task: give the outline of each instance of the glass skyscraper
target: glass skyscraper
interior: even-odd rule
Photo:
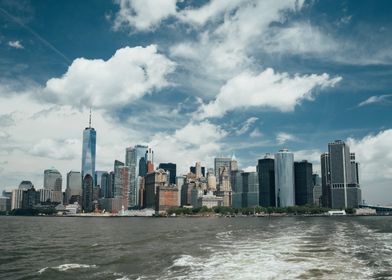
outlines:
[[[277,153],[275,155],[275,181],[276,203],[277,207],[286,207],[295,205],[295,200],[294,177],[294,155],[286,149],[282,149]]]
[[[259,205],[265,207],[275,207],[276,203],[275,190],[275,174],[274,159],[269,157],[268,153],[263,159],[259,159],[258,162],[257,170],[259,178]]]
[[[90,116],[89,127],[86,127],[84,131],[83,132],[83,137],[82,160],[82,166],[81,170],[82,180],[87,174],[90,175],[93,179],[93,186],[95,186],[95,173],[96,151],[96,133],[95,129],[91,127],[91,113],[90,111]]]
[[[144,177],[147,172],[147,154],[148,146],[142,145],[135,145],[137,146],[126,148],[126,156],[125,165],[129,167],[129,187],[128,192],[129,190],[128,201],[129,199],[128,208],[137,208],[139,199],[139,177]]]

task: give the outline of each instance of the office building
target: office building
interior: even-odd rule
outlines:
[[[218,189],[216,193],[216,195],[223,198],[223,206],[230,207],[231,207],[232,203],[232,189],[231,189],[229,171],[224,166],[219,168],[223,171],[220,173]]]
[[[322,206],[327,208],[331,208],[331,182],[330,161],[330,157],[329,153],[323,153],[321,156],[321,183],[322,191],[321,202]]]
[[[314,184],[313,191],[313,204],[317,206],[322,206],[322,200],[321,202],[322,194],[322,188],[321,177],[317,174],[313,174],[313,186]]]
[[[23,180],[25,181],[23,181],[20,183],[18,188],[21,189],[25,190],[33,188],[34,186],[31,181]]]
[[[147,164],[149,160],[152,165],[153,156],[153,152],[150,150],[148,150],[148,146],[140,145],[135,145],[137,146],[126,148],[126,156],[125,165],[129,167],[129,188],[128,186],[129,191],[128,200],[129,198],[128,207],[131,208],[138,208],[139,196],[140,177],[146,176],[148,167]]]
[[[105,173],[102,173],[100,182],[101,190],[101,198],[110,198],[111,196],[111,191],[109,187],[110,181],[110,174],[107,172],[103,172]]]
[[[30,209],[34,207],[35,205],[39,204],[40,196],[39,192],[36,191],[34,187],[23,191],[22,200],[22,208],[25,209]]]
[[[294,155],[286,149],[282,149],[277,153],[275,155],[274,167],[275,171],[275,191],[276,203],[277,207],[283,207],[294,206],[295,204],[294,176]]]
[[[11,210],[16,209],[20,209],[22,208],[23,196],[23,191],[24,193],[25,189],[18,188],[20,189],[16,189],[12,190],[12,197],[11,206]]]
[[[355,155],[350,153],[350,148],[346,143],[340,140],[335,140],[337,141],[328,144],[329,156],[330,186],[330,197],[331,207],[335,209],[358,207],[361,200],[361,191],[359,187],[358,165],[355,161]],[[329,174],[323,174],[326,178]]]
[[[174,163],[160,163],[158,168],[161,169],[166,170],[164,171],[169,172],[169,180],[170,184],[176,184],[176,175],[177,177],[176,168],[176,164]]]
[[[258,160],[257,170],[259,183],[259,205],[263,207],[276,207],[275,184],[275,166],[274,159],[268,154],[262,159]]]
[[[90,111],[89,122],[89,126],[85,128],[83,132],[83,136],[82,157],[82,167],[81,171],[82,179],[83,180],[86,175],[90,175],[93,180],[93,188],[95,185],[95,173],[96,151],[96,133],[95,129],[91,127],[91,109]]]
[[[167,185],[167,175],[166,171],[162,169],[158,169],[149,173],[145,176],[145,208],[148,208],[155,209],[156,198],[157,188],[159,186],[163,187],[163,186]]]
[[[173,207],[179,207],[180,205],[178,190],[177,186],[173,184],[174,185],[158,185],[156,190],[156,194],[155,209],[156,213],[159,214],[166,212],[169,209]]]
[[[53,190],[47,189],[40,189],[39,191],[38,189],[39,195],[39,200],[41,204],[51,204],[53,200]]]
[[[313,168],[312,164],[306,161],[296,162],[294,163],[295,179],[295,205],[309,205],[314,203],[313,195],[313,190],[314,186],[313,181]]]
[[[124,166],[124,163],[118,160],[115,160],[114,163],[114,168],[113,187],[113,197],[115,198],[122,197],[122,192],[121,175],[120,168]]]
[[[71,171],[67,173],[66,192],[65,190],[66,196],[66,204],[72,204],[77,201],[80,205],[82,201],[81,199],[82,197],[82,179],[81,172],[75,171]]]
[[[236,191],[232,193],[232,205],[234,208],[238,208],[255,207],[259,206],[259,188],[258,173],[254,172],[240,172],[242,173],[237,173],[236,177],[236,185],[237,183]]]
[[[62,185],[62,176],[60,172],[56,169],[52,168],[53,169],[48,169],[44,170],[44,189],[50,190],[54,191],[53,192],[52,202],[61,203],[63,202]]]
[[[197,173],[196,168],[196,166],[190,166],[190,167],[189,169],[191,173],[195,174],[196,177],[196,171]],[[205,177],[205,167],[203,166],[202,165],[200,170],[201,172],[201,177]]]

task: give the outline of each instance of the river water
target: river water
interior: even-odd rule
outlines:
[[[283,217],[261,218],[252,217],[236,218],[73,218],[41,217],[4,217],[0,218],[0,279],[258,279],[392,279],[392,217]]]

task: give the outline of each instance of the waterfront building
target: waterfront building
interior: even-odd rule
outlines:
[[[311,163],[305,160],[303,161],[294,163],[295,181],[295,205],[302,205],[313,204],[313,190],[314,186],[313,181],[313,168]]]
[[[267,153],[264,158],[258,160],[257,170],[259,183],[259,205],[263,207],[276,207],[275,184],[275,163],[273,158]]]
[[[218,181],[223,170],[224,167],[229,175],[231,172],[230,165],[231,167],[231,158],[227,157],[218,157],[214,159],[214,163],[215,177],[216,177]]]
[[[40,196],[39,192],[36,191],[34,187],[23,191],[22,200],[22,208],[25,209],[30,209],[34,207],[35,205],[39,204]]]
[[[121,186],[121,190],[122,206],[125,208],[123,209],[128,209],[129,207],[129,189],[128,189],[130,185],[129,181],[130,177],[129,172],[130,174],[130,167],[128,166],[121,166],[120,168],[119,166],[119,171],[120,175],[119,180],[120,178],[119,183]]]
[[[172,184],[173,185],[158,185],[156,189],[156,193],[155,210],[156,213],[159,214],[166,212],[169,208],[176,207],[180,206],[180,204],[178,192],[179,191],[176,185]]]
[[[234,208],[257,207],[259,204],[259,189],[258,174],[255,172],[240,172],[242,173],[237,173],[236,178],[236,191],[233,190],[232,197],[232,205]]]
[[[167,183],[167,175],[166,171],[162,169],[158,169],[149,173],[145,176],[145,208],[148,208],[155,209],[156,195],[158,186],[165,186]]]
[[[294,206],[295,204],[294,176],[294,155],[286,149],[282,149],[277,153],[275,155],[274,167],[275,171],[275,191],[276,203],[277,207],[283,207]]]
[[[21,189],[25,190],[33,188],[34,186],[31,181],[23,180],[25,181],[23,181],[20,183],[18,188]]]
[[[169,172],[169,180],[170,184],[176,184],[176,165],[175,163],[160,163],[158,168],[161,169],[166,170],[164,171]]]
[[[195,171],[196,179],[198,179],[202,177],[203,176],[204,178],[204,175],[202,175],[201,166],[202,168],[201,163],[202,162],[196,162],[195,165]]]
[[[18,188],[20,189],[16,189],[12,190],[12,197],[11,206],[11,210],[16,209],[20,209],[22,208],[23,196],[23,192],[26,190],[22,188]]]
[[[150,169],[152,164],[152,170],[153,168],[153,152],[147,148],[149,146],[139,145],[135,145],[137,146],[126,148],[126,156],[125,165],[129,167],[129,185],[128,190],[129,188],[128,200],[129,198],[128,207],[131,208],[138,208],[139,195],[140,177],[144,177],[147,173],[148,168],[147,163],[150,162]]]
[[[83,134],[82,158],[82,166],[81,171],[82,179],[83,181],[86,175],[90,175],[93,180],[93,186],[95,186],[95,181],[94,183],[95,175],[96,152],[96,133],[95,129],[91,127],[91,111],[90,109],[89,122],[89,126],[84,129]]]
[[[43,204],[50,203],[52,203],[53,199],[53,190],[49,189],[41,189],[37,192],[39,192],[39,202]],[[80,177],[79,178],[80,180]]]
[[[352,207],[357,208],[361,200],[361,191],[359,187],[358,172],[358,166],[355,161],[355,155],[350,153],[350,148],[346,143],[340,140],[335,140],[337,141],[328,144],[329,155],[330,185],[330,193],[331,207],[335,209],[346,208],[350,208]]]
[[[223,198],[221,197],[219,197],[213,194],[214,193],[210,191],[206,193],[208,194],[202,195],[203,196],[199,197],[198,204],[199,207],[205,207],[209,208],[218,207],[223,205]]]
[[[10,198],[2,196],[0,198],[0,212],[10,211],[11,210],[10,208],[12,207],[9,207],[10,203]]]
[[[93,194],[94,182],[93,178],[90,174],[86,174],[84,177],[82,184],[82,208],[84,212],[92,212],[93,210]]]
[[[12,193],[12,191],[5,191],[5,189],[2,193],[2,196],[5,200],[6,206],[6,210],[4,211],[10,211],[11,209]]]
[[[57,169],[53,168],[52,169],[48,169],[44,170],[44,189],[50,190],[54,191],[53,192],[52,202],[61,203],[63,202],[62,187],[62,175]]]
[[[109,179],[108,186],[108,198],[113,198],[114,196],[114,184],[115,172],[113,171],[112,170],[109,174],[108,181]]]
[[[75,171],[69,171],[67,174],[66,181],[67,179],[66,186],[66,196],[65,194],[66,199],[65,203],[68,204],[72,204],[77,201],[80,205],[82,201],[81,199],[82,197],[82,179],[81,172]]]
[[[119,198],[103,198],[99,200],[101,207],[106,212],[115,213],[119,213],[122,209],[123,205],[123,201],[121,197],[117,197]]]

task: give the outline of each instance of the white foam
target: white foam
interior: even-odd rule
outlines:
[[[94,265],[80,264],[74,263],[70,263],[72,264],[64,264],[54,267],[50,267],[50,270],[51,269],[63,272],[68,270],[75,269],[79,269],[84,268],[82,269],[91,268],[95,268],[98,266]],[[38,273],[41,274],[47,270],[49,269],[49,267],[46,267],[39,270]]]

